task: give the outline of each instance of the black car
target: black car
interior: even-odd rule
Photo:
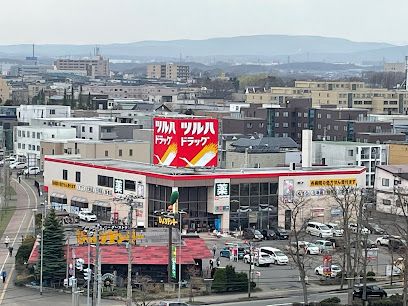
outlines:
[[[367,285],[366,288],[366,294],[367,298],[376,296],[381,298],[386,297],[387,297],[387,294],[385,290],[377,286],[373,285]],[[363,296],[363,288],[364,287],[360,286],[354,290],[353,293],[353,299],[357,297],[361,299]]]
[[[284,229],[280,227],[272,227],[271,230],[274,231],[275,235],[276,235],[276,239],[283,240],[287,240],[289,237],[289,233]]]
[[[407,248],[407,244],[405,240],[397,237],[391,237],[389,238],[388,247],[389,249],[395,251],[403,251]]]
[[[252,228],[248,228],[243,230],[243,238],[246,239],[262,240],[263,238],[263,236],[260,231]]]
[[[364,225],[366,226],[365,227],[369,229],[372,234],[379,235],[384,235],[388,233],[376,223],[368,223]]]
[[[276,239],[276,234],[273,230],[269,229],[265,229],[261,230],[262,235],[263,235],[265,240],[272,240]]]

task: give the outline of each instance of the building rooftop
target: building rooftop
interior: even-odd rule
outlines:
[[[45,161],[49,163],[58,163],[75,165],[85,167],[95,168],[144,175],[150,177],[175,180],[199,180],[215,178],[249,178],[289,176],[310,175],[356,174],[365,172],[365,167],[359,166],[342,166],[338,167],[320,166],[315,166],[305,169],[300,168],[295,170],[291,170],[287,167],[259,168],[228,169],[212,168],[180,168],[157,165],[148,164],[136,162],[111,159],[84,159],[63,155],[65,156],[46,156]]]
[[[379,146],[379,144],[373,143],[356,142],[350,141],[313,141],[313,143],[324,144],[330,145],[347,146]]]
[[[238,150],[250,149],[251,150],[266,152],[273,152],[280,151],[283,149],[298,149],[299,145],[290,137],[264,137],[260,138],[241,138],[232,143],[231,146]]]
[[[403,178],[406,179],[408,179],[408,165],[404,165],[378,165],[377,168],[379,168],[390,173]]]

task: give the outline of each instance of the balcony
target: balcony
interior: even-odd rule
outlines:
[[[100,140],[112,140],[117,138],[117,136],[116,132],[105,132],[101,131],[100,136]]]

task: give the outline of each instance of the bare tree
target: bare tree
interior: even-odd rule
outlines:
[[[342,261],[342,265],[345,273],[342,273],[341,284],[341,288],[343,288],[345,276],[348,284],[348,303],[350,306],[353,302],[353,290],[355,279],[355,275],[358,268],[361,250],[361,223],[363,203],[362,198],[362,193],[361,189],[351,186],[333,187],[335,186],[329,188],[329,193],[338,205],[342,211],[341,220],[344,233],[344,251]],[[357,224],[356,233],[352,232],[350,225],[354,220]],[[354,251],[352,249],[352,241],[356,241]]]
[[[197,279],[200,275],[200,271],[196,266],[192,265],[193,266],[189,266],[186,271],[188,276],[189,276],[189,302],[193,302],[194,298],[193,289],[195,286],[199,285],[199,280]]]
[[[300,243],[305,234],[305,225],[309,219],[304,217],[304,214],[309,203],[310,197],[309,199],[302,196],[292,197],[288,202],[286,198],[281,200],[282,206],[287,210],[291,211],[290,217],[291,216],[290,224],[291,228],[291,233],[289,237],[289,254],[298,270],[302,287],[304,304],[308,306],[307,276],[306,272],[308,257],[303,245]]]
[[[136,306],[147,306],[152,304],[152,299],[151,301],[152,293],[156,293],[160,289],[156,287],[156,285],[149,276],[145,276],[141,275],[136,277],[135,282],[136,290],[134,290],[133,297],[133,302],[134,300]]]

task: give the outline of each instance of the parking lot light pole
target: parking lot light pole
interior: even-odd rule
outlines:
[[[186,213],[187,212],[181,211],[178,212],[179,218],[179,232],[180,230],[179,237],[180,241],[179,242],[179,256],[178,254],[179,260],[179,272],[178,289],[178,302],[180,302],[181,294],[182,275],[181,255],[182,241],[182,215]]]

